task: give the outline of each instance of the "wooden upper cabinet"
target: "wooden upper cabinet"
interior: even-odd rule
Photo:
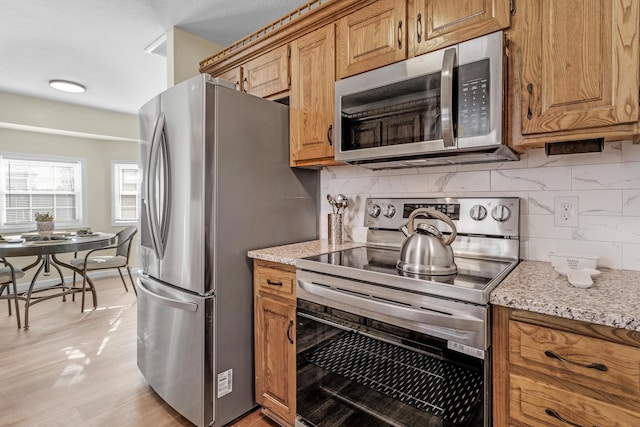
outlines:
[[[337,20],[337,77],[340,79],[405,59],[407,54],[406,19],[406,0],[380,0]]]
[[[229,81],[233,83],[236,90],[241,90],[242,74],[242,67],[237,67],[221,74],[214,76]]]
[[[521,134],[533,134],[557,131],[601,127],[625,123],[636,123],[639,118],[639,57],[640,19],[638,1],[602,0],[537,0],[517,3],[521,9],[516,13],[522,13],[522,68],[519,89],[521,96]]]
[[[304,36],[292,42],[292,86],[290,92],[290,158],[292,166],[303,166],[311,162],[315,165],[322,164],[323,159],[333,163],[334,148],[332,144],[334,112],[335,52],[335,31],[333,25],[327,25]]]
[[[440,0],[408,0],[408,18],[409,56],[415,56],[510,27],[510,0],[470,0],[462,1]]]
[[[288,91],[290,79],[289,76],[289,45],[283,45],[246,62],[243,66],[243,90],[254,95],[261,97],[267,97]]]

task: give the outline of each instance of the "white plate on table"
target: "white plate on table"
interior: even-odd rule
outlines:
[[[23,238],[7,238],[9,239],[2,238],[1,240],[0,238],[0,243],[22,243],[26,240]]]

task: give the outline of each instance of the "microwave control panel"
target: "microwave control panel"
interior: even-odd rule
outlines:
[[[468,137],[485,135],[489,133],[490,129],[490,66],[489,59],[483,60],[459,66],[457,70],[458,76],[458,114],[457,137]]]

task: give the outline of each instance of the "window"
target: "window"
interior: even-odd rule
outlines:
[[[34,212],[47,212],[53,215],[57,228],[67,228],[81,226],[84,216],[83,199],[83,177],[84,159],[35,157],[26,155],[1,155],[0,160],[0,229],[5,230],[23,231],[35,228]]]
[[[139,218],[139,205],[138,201],[140,182],[139,175],[140,171],[137,164],[132,162],[114,161],[112,164],[112,182],[113,204],[113,225],[136,224]]]

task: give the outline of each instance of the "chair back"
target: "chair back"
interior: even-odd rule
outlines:
[[[126,257],[128,262],[132,242],[134,237],[137,232],[137,228],[132,226],[124,229],[117,233],[117,243],[116,255]]]

